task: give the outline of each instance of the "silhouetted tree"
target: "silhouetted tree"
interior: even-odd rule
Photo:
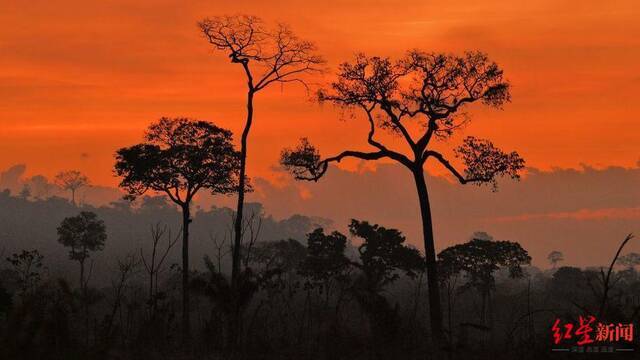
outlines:
[[[71,192],[71,200],[72,204],[76,205],[75,198],[76,190],[89,184],[89,179],[83,174],[76,170],[70,170],[68,171],[63,171],[57,174],[55,177],[54,183],[63,190],[67,190]]]
[[[354,264],[363,271],[366,275],[373,287],[380,287],[399,278],[398,271],[402,271],[407,275],[414,278],[424,267],[424,260],[417,249],[404,245],[406,239],[399,230],[386,228],[377,224],[371,224],[366,221],[360,221],[352,219],[349,228],[351,234],[364,240],[364,242],[357,248],[361,264]]]
[[[296,240],[292,239],[286,240],[258,242],[255,247],[250,260],[253,265],[258,267],[264,272],[275,271],[278,276],[274,278],[274,282],[270,284],[264,284],[272,290],[278,291],[286,289],[292,293],[295,293],[300,283],[298,280],[299,276],[298,272],[307,255],[307,250],[305,246]]]
[[[238,198],[234,229],[234,237],[232,259],[232,281],[240,274],[241,260],[240,251],[242,240],[243,215],[247,150],[247,143],[254,116],[254,98],[257,93],[273,84],[299,83],[306,86],[303,75],[320,71],[324,60],[316,54],[316,47],[310,42],[299,39],[286,25],[280,24],[273,29],[266,28],[261,19],[253,16],[224,16],[205,19],[198,24],[205,37],[215,50],[225,53],[233,63],[241,66],[246,77],[247,87],[246,107],[247,111],[245,123],[241,138],[240,161],[240,180],[238,186]]]
[[[85,278],[85,262],[90,256],[90,252],[100,251],[104,248],[104,244],[107,237],[105,223],[99,219],[95,213],[87,211],[82,211],[79,215],[65,218],[57,229],[58,237],[58,241],[66,247],[70,248],[69,255],[70,259],[76,261],[80,264],[80,288],[85,293],[87,282]]]
[[[344,281],[346,276],[346,271],[350,265],[350,260],[345,256],[346,242],[346,236],[336,231],[326,235],[321,227],[307,235],[307,255],[301,266],[301,272],[308,280],[308,286],[320,286],[323,292],[328,293],[330,284],[332,280]]]
[[[515,152],[507,153],[495,147],[490,141],[468,136],[454,152],[466,167],[461,173],[441,152],[435,150],[432,140],[446,140],[470,120],[465,111],[468,104],[479,102],[497,109],[510,100],[509,85],[503,76],[503,71],[482,52],[468,52],[461,56],[427,53],[415,50],[394,63],[389,58],[371,57],[360,54],[351,62],[343,63],[330,89],[319,92],[319,101],[328,101],[349,110],[361,111],[370,126],[366,140],[373,151],[346,150],[337,155],[322,159],[318,150],[304,138],[298,148],[282,150],[281,164],[298,179],[316,181],[324,175],[330,163],[339,162],[346,158],[369,160],[389,159],[401,164],[409,170],[414,178],[420,206],[428,281],[431,327],[436,338],[442,338],[442,321],[431,211],[424,171],[425,164],[430,158],[438,161],[461,183],[490,184],[496,189],[498,176],[507,176],[517,179],[525,161]],[[378,130],[387,131],[401,138],[409,150],[407,154],[382,143],[376,136]]]
[[[404,244],[405,238],[400,231],[383,227],[376,224],[370,224],[365,221],[352,220],[348,228],[352,235],[365,240],[358,248],[360,263],[351,263],[362,271],[363,276],[356,279],[352,288],[356,299],[371,321],[374,348],[378,357],[382,359],[395,358],[398,354],[394,354],[395,342],[398,338],[399,324],[398,309],[392,307],[382,293],[386,285],[397,280],[401,272],[414,279],[424,268],[424,260],[417,249],[409,247]]]
[[[296,338],[301,341],[305,334],[304,327],[307,312],[305,306],[301,302],[304,298],[298,295],[304,294],[304,279],[299,273],[300,267],[306,256],[306,246],[293,239],[274,241],[262,241],[255,244],[250,261],[250,267],[262,275],[260,286],[261,290],[264,295],[259,297],[259,303],[254,307],[246,331],[260,333],[260,325],[267,324],[270,332],[266,339],[291,338]],[[264,319],[262,324],[254,320],[259,317]],[[305,307],[300,314],[300,306]]]
[[[140,248],[140,258],[149,277],[148,300],[150,318],[154,317],[156,312],[158,297],[158,276],[163,269],[163,265],[170,251],[179,239],[179,235],[175,237],[172,237],[171,231],[167,225],[161,226],[160,221],[150,227],[150,231],[152,247],[152,251],[148,258],[145,256],[142,248]],[[157,248],[165,235],[167,240],[164,249]]]
[[[122,178],[119,186],[127,191],[129,199],[135,199],[150,190],[166,194],[182,210],[182,277],[183,313],[182,322],[185,339],[189,338],[190,327],[189,322],[189,226],[191,222],[190,209],[191,202],[200,189],[206,189],[215,194],[229,194],[237,191],[239,154],[235,150],[232,143],[232,133],[209,122],[179,118],[163,118],[149,126],[145,136],[145,143],[119,149],[116,155],[115,173]]]
[[[337,336],[340,308],[348,297],[352,283],[350,274],[354,269],[350,259],[344,254],[347,247],[347,237],[336,230],[326,234],[322,228],[318,228],[307,234],[307,241],[306,256],[299,266],[298,274],[302,276],[302,283],[305,297],[301,322],[301,329],[308,329],[311,343],[328,343],[334,340]],[[328,326],[333,330],[328,333],[322,332],[323,325]],[[314,323],[316,329],[321,332],[316,335],[312,335]],[[323,349],[331,354],[331,349]]]
[[[601,318],[605,316],[609,299],[609,294],[611,290],[615,285],[618,279],[613,279],[613,270],[618,260],[623,249],[630,240],[634,238],[633,234],[628,234],[623,240],[619,246],[616,252],[606,273],[603,268],[600,268],[600,278],[602,293],[600,302],[597,314],[597,316]]]
[[[127,284],[136,273],[138,268],[142,262],[141,258],[134,254],[128,254],[122,259],[117,259],[117,278],[112,280],[112,287],[113,291],[110,314],[106,316],[103,330],[106,337],[108,339],[112,337],[112,331],[114,326],[114,322],[117,312],[121,308],[125,295],[124,295]]]
[[[453,316],[457,297],[456,295],[464,290],[464,288],[459,287],[459,282],[463,276],[463,271],[461,262],[457,261],[446,261],[438,260],[437,264],[440,286],[444,288],[446,297],[447,313],[447,321],[450,338],[453,339]]]
[[[586,309],[591,305],[595,306],[592,302],[595,290],[594,286],[588,278],[584,271],[577,267],[561,266],[553,274],[549,285],[550,287],[549,292],[555,295],[561,300],[579,308],[582,311],[590,313],[594,311]]]
[[[550,263],[554,269],[555,269],[558,263],[564,260],[564,257],[562,252],[558,251],[553,251],[548,254],[547,258]]]
[[[22,294],[24,294],[35,287],[41,281],[41,271],[45,270],[43,262],[44,256],[39,253],[39,251],[34,249],[29,251],[23,250],[19,253],[15,253],[6,259],[11,266],[12,273],[15,274],[18,285]]]
[[[306,249],[301,243],[294,239],[287,239],[289,240],[271,241],[257,243],[254,250],[251,258],[251,262],[259,265],[267,269],[280,269],[284,271],[292,271],[297,270],[300,264],[306,256]]]
[[[501,241],[474,238],[466,243],[452,246],[445,249],[438,254],[438,258],[444,267],[461,271],[468,277],[468,284],[478,290],[482,299],[481,320],[484,324],[487,311],[487,304],[490,300],[491,291],[495,288],[495,282],[494,273],[502,267],[508,269],[510,278],[520,278],[524,275],[522,265],[530,264],[531,258],[526,251],[517,242]]]
[[[87,211],[82,211],[79,215],[65,218],[57,229],[58,237],[58,241],[66,247],[70,247],[69,258],[76,261],[80,264],[80,287],[82,303],[84,311],[85,328],[84,330],[85,344],[88,345],[89,333],[89,308],[90,302],[96,301],[94,294],[90,294],[87,287],[88,283],[88,277],[85,276],[85,262],[90,256],[90,252],[100,251],[103,250],[105,241],[107,237],[106,228],[103,221],[99,219],[95,213]],[[90,264],[89,278],[93,268],[93,263]]]

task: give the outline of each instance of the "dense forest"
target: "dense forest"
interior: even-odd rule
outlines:
[[[555,319],[574,319],[581,314],[597,314],[611,322],[629,323],[637,321],[640,310],[640,254],[621,253],[607,278],[602,275],[609,269],[564,267],[561,252],[551,252],[546,270],[530,266],[531,258],[516,242],[495,240],[487,233],[470,234],[469,239],[438,253],[448,345],[431,343],[426,298],[426,274],[422,253],[408,244],[400,231],[353,219],[347,234],[322,230],[331,224],[299,215],[278,222],[264,215],[258,204],[251,205],[243,242],[241,287],[234,291],[229,284],[231,209],[200,210],[194,215],[191,281],[188,290],[191,294],[191,338],[186,346],[181,331],[181,271],[179,260],[180,212],[162,197],[147,197],[135,203],[120,203],[102,207],[76,206],[64,198],[36,199],[4,192],[0,195],[2,225],[3,251],[0,275],[0,323],[2,334],[2,357],[10,359],[147,359],[180,358],[314,359],[424,358],[428,354],[458,358],[540,358],[549,356],[552,338],[551,325]],[[84,280],[80,280],[78,257],[61,240],[60,229],[65,220],[76,218],[81,214],[95,214],[94,220],[104,226],[102,244],[87,251]]]

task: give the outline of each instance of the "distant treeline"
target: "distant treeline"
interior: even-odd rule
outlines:
[[[147,196],[134,203],[124,200],[112,203],[108,206],[96,207],[85,205],[79,208],[71,204],[69,200],[54,196],[46,199],[26,199],[18,195],[13,196],[7,190],[0,192],[0,252],[4,251],[4,256],[23,250],[37,249],[45,256],[49,271],[56,275],[67,275],[76,271],[75,265],[68,261],[68,251],[58,243],[56,230],[63,218],[77,215],[80,210],[95,212],[106,224],[107,236],[104,251],[95,256],[93,280],[102,285],[109,280],[108,274],[115,264],[115,259],[133,252],[138,254],[140,248],[147,250],[150,245],[151,230],[155,225],[167,226],[173,237],[180,235],[181,221],[179,210],[160,196]],[[233,210],[226,208],[213,208],[209,209],[196,209],[193,214],[191,254],[194,268],[204,268],[202,257],[216,250],[216,243],[229,245],[230,228],[233,217]],[[257,203],[247,204],[247,214],[256,225],[260,223],[260,240],[272,240],[293,238],[304,239],[307,232],[317,227],[331,225],[329,220],[298,215],[294,215],[286,219],[278,220],[266,215],[261,205]],[[179,263],[180,255],[178,250],[170,254],[167,261],[171,263]]]

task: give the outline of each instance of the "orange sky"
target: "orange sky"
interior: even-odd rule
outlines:
[[[465,133],[488,137],[505,149],[518,149],[531,167],[576,167],[580,164],[633,166],[640,160],[640,102],[635,98],[640,92],[640,10],[637,1],[536,1],[529,4],[512,1],[456,1],[407,0],[402,2],[363,0],[323,2],[291,1],[180,1],[176,0],[100,1],[0,1],[0,170],[16,163],[27,163],[30,175],[41,173],[50,176],[62,169],[77,168],[88,174],[95,184],[115,185],[111,172],[115,149],[140,141],[144,127],[161,116],[187,116],[211,120],[238,133],[244,117],[244,81],[239,68],[229,63],[225,56],[213,52],[200,35],[195,23],[203,17],[231,13],[257,14],[267,21],[282,21],[290,24],[301,37],[314,41],[333,69],[356,52],[395,56],[410,48],[459,52],[469,48],[485,51],[503,67],[513,86],[513,102],[502,111],[475,111],[475,122]],[[347,147],[360,148],[367,128],[359,121],[338,121],[334,109],[309,103],[302,89],[277,87],[258,96],[255,128],[250,139],[249,175],[271,177],[281,148],[293,144],[300,136],[309,136],[326,155]]]

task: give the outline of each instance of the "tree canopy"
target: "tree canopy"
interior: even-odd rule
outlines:
[[[445,249],[438,254],[438,260],[442,268],[450,269],[449,273],[455,273],[464,272],[469,278],[469,284],[480,289],[489,290],[495,286],[495,282],[494,273],[501,268],[506,268],[509,272],[510,277],[515,278],[524,276],[522,266],[530,264],[531,258],[526,250],[521,247],[517,242],[505,241],[498,241],[475,238],[466,243],[455,245]]]
[[[520,170],[524,167],[524,160],[515,152],[505,152],[497,148],[490,141],[469,136],[455,149],[454,154],[466,167],[461,172],[440,152],[428,147],[432,139],[445,140],[464,127],[471,119],[466,110],[469,103],[480,102],[490,107],[499,108],[510,100],[509,84],[498,65],[481,52],[468,52],[461,56],[425,52],[414,50],[395,62],[385,57],[357,55],[353,61],[341,64],[335,81],[331,83],[329,88],[321,90],[318,95],[319,101],[327,101],[350,110],[360,110],[366,117],[369,127],[367,142],[375,150],[370,152],[348,150],[334,156],[321,159],[318,150],[305,138],[295,149],[286,149],[282,152],[281,163],[299,179],[318,180],[326,171],[329,163],[352,157],[367,160],[392,159],[412,169],[420,167],[431,157],[439,162],[462,183],[489,184],[496,188],[496,177],[505,176],[518,179]],[[375,136],[380,131],[389,132],[403,139],[411,150],[408,154],[380,142]]]
[[[237,191],[238,169],[238,154],[232,143],[232,133],[209,122],[184,118],[161,118],[158,122],[151,125],[145,136],[146,142],[117,150],[115,173],[122,178],[120,186],[127,191],[129,199],[133,199],[151,190],[167,194],[171,200],[181,205],[189,202],[201,188],[209,189],[212,193],[227,194]]]
[[[74,205],[75,203],[75,194],[76,190],[80,188],[89,184],[89,180],[87,176],[83,175],[80,171],[73,170],[59,172],[55,177],[54,182],[59,188],[66,190],[71,191],[72,196],[71,200]]]
[[[273,83],[298,83],[306,85],[302,75],[321,71],[324,60],[317,52],[316,46],[312,42],[303,40],[296,36],[288,26],[281,23],[272,28],[266,26],[260,18],[255,16],[240,15],[236,16],[220,16],[207,18],[199,22],[200,29],[207,40],[216,50],[225,52],[233,63],[237,63],[242,65],[250,82],[250,91],[257,91],[261,90]],[[249,63],[253,63],[259,68],[258,72],[252,72]]]
[[[402,271],[413,278],[416,274],[424,269],[424,260],[419,251],[404,244],[406,239],[402,233],[395,229],[389,229],[377,224],[371,224],[366,221],[360,221],[352,219],[349,228],[351,234],[364,240],[358,248],[361,263],[358,267],[365,272],[370,280],[381,285],[394,281],[399,277],[398,271]]]
[[[350,263],[344,253],[346,248],[347,238],[339,232],[335,231],[330,234],[326,234],[322,228],[318,228],[307,235],[307,255],[301,267],[301,272],[304,276],[308,277],[311,283],[322,283],[334,279],[341,279],[345,272],[348,270]]]
[[[69,259],[82,262],[90,256],[90,252],[96,251],[100,251],[104,248],[104,244],[107,237],[105,224],[95,213],[87,211],[82,211],[79,215],[65,218],[57,229],[58,237],[58,241],[63,245],[70,248]]]

